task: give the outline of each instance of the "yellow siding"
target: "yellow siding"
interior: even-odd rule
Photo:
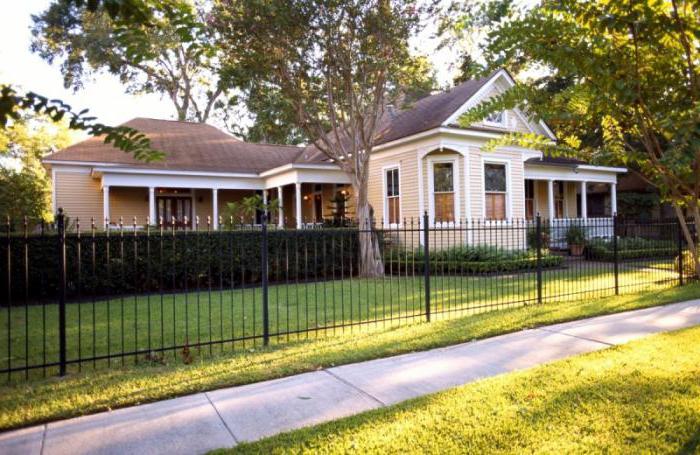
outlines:
[[[148,214],[148,188],[142,188],[116,187],[110,187],[109,191],[110,201],[110,218],[113,223],[119,223],[120,217],[123,221],[124,225],[132,225],[135,216],[137,225],[145,225]]]
[[[99,180],[94,179],[90,174],[88,168],[83,172],[56,169],[54,173],[55,177],[54,187],[55,187],[56,208],[63,208],[65,214],[72,219],[80,218],[82,226],[89,226],[89,219],[94,218],[97,225],[100,226],[104,223],[103,217],[102,194]]]
[[[384,181],[383,168],[390,166],[400,166],[400,173],[399,184],[401,216],[406,219],[420,217],[418,206],[418,187],[417,150],[411,150],[402,153],[384,157],[380,156],[370,162],[368,185],[368,199],[374,210],[374,215],[378,224],[384,217]]]

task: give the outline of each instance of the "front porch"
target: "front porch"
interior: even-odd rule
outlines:
[[[266,203],[276,201],[274,210],[270,210],[268,223],[279,228],[309,228],[322,225],[325,220],[341,217],[346,218],[354,215],[351,203],[351,187],[346,184],[337,184],[305,182],[278,186],[270,189],[246,189],[163,186],[150,186],[146,187],[102,185],[103,219],[110,228],[142,229],[146,224],[157,225],[161,222],[166,226],[174,226],[179,229],[220,229],[231,223],[257,225],[261,224],[263,212],[259,211],[249,218],[232,220],[227,208],[229,203],[240,202],[247,198],[257,195]]]
[[[541,216],[543,224],[549,235],[549,246],[556,249],[564,249],[568,248],[566,237],[568,230],[573,226],[579,227],[584,231],[586,238],[608,238],[613,236],[614,229],[613,218],[617,210],[616,182],[599,182],[545,179],[525,179],[525,195],[526,217],[532,221],[537,214]]]

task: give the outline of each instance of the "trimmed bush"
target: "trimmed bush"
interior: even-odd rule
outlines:
[[[261,277],[261,232],[257,230],[241,231],[237,230],[207,233],[178,231],[162,235],[131,232],[89,235],[66,235],[67,270],[67,295],[68,299],[154,292],[178,292],[187,289],[212,289],[258,285]],[[269,278],[271,283],[312,279],[330,279],[335,275],[355,273],[357,269],[358,233],[356,229],[322,229],[310,230],[268,231]],[[11,237],[10,250],[11,302],[18,303],[56,297],[59,289],[59,258],[58,239],[56,235],[30,236],[27,240],[19,236]],[[4,303],[7,299],[7,240],[0,239],[0,294]],[[27,277],[25,281],[25,244],[28,260]]]
[[[677,246],[674,241],[647,239],[639,237],[630,237],[626,238],[618,238],[617,243],[619,260],[670,257],[677,254]],[[615,257],[613,239],[592,239],[587,242],[586,249],[586,258],[603,261],[613,261]]]
[[[537,266],[536,252],[532,250],[509,250],[487,245],[469,246],[464,245],[430,252],[430,272],[438,274],[443,273],[490,273],[534,270]],[[385,256],[385,265],[387,273],[422,273],[424,269],[424,256],[422,248],[415,251],[396,251]],[[543,251],[541,265],[546,268],[560,266],[564,258]]]

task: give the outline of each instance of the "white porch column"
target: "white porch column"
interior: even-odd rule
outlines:
[[[587,219],[587,183],[586,181],[582,181],[581,183],[580,181],[581,201],[581,216],[583,219]]]
[[[270,216],[269,211],[267,208],[267,206],[269,198],[269,194],[267,189],[265,189],[262,194],[263,206],[265,207],[264,212],[266,219],[266,223],[270,224],[269,223],[270,219],[269,218]]]
[[[155,187],[148,187],[149,217],[149,223],[152,225],[157,225],[158,221],[156,218],[155,192]]]
[[[109,186],[103,186],[103,222],[111,221],[110,218],[110,211],[109,190]]]
[[[218,216],[219,218],[218,211],[218,189],[214,188],[212,190],[212,226],[214,230],[218,230]]]
[[[547,181],[548,206],[548,217],[551,223],[555,216],[554,191],[554,181],[551,179]]]
[[[284,222],[283,201],[283,191],[282,186],[278,186],[277,188],[278,196],[277,194],[279,210],[278,221],[278,227],[283,228],[284,226]]]
[[[302,202],[301,187],[301,183],[295,183],[295,199],[296,225],[297,229],[302,229]]]
[[[616,183],[612,183],[610,184],[611,206],[611,211],[613,216],[617,214],[617,200],[616,187]]]

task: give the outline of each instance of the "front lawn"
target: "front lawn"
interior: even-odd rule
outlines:
[[[69,364],[70,372],[76,372],[81,368],[103,368],[148,361],[175,361],[252,348],[262,345],[263,324],[261,288],[227,289],[213,287],[180,294],[124,296],[108,300],[85,301],[67,305],[67,337],[68,361],[103,357],[95,361]],[[269,287],[269,313],[271,342],[278,343],[371,330],[384,330],[399,324],[425,321],[424,281],[422,276],[404,275],[373,279],[351,279],[275,285]],[[457,275],[447,267],[431,278],[431,310],[435,320],[537,303],[536,274],[531,272],[506,275]],[[55,304],[0,309],[0,367],[19,368],[58,361],[58,308]],[[578,261],[565,268],[544,270],[542,292],[545,303],[608,296],[614,293],[614,274],[610,265]],[[619,287],[622,293],[662,289],[677,283],[677,272],[648,262],[620,265]],[[56,374],[57,367],[29,369],[26,375],[31,379]],[[25,381],[25,371],[16,371],[11,379]],[[182,354],[185,345],[190,345],[189,353]],[[134,351],[137,355],[118,355]],[[197,349],[190,346],[204,344]]]
[[[420,323],[381,330],[357,330],[332,337],[296,341],[220,354],[215,351],[212,358],[196,357],[191,364],[184,364],[180,358],[166,357],[162,363],[145,363],[139,366],[73,373],[64,378],[50,378],[0,387],[0,431],[18,427],[219,388],[278,378],[316,369],[444,346],[497,335],[532,327],[599,315],[641,308],[700,297],[700,283],[657,291],[646,290],[617,297],[561,301],[509,308],[429,323]]]
[[[697,453],[700,448],[700,326],[677,332],[657,335],[624,345],[550,364],[527,371],[507,374],[345,419],[281,435],[231,449],[231,453],[584,453]]]

